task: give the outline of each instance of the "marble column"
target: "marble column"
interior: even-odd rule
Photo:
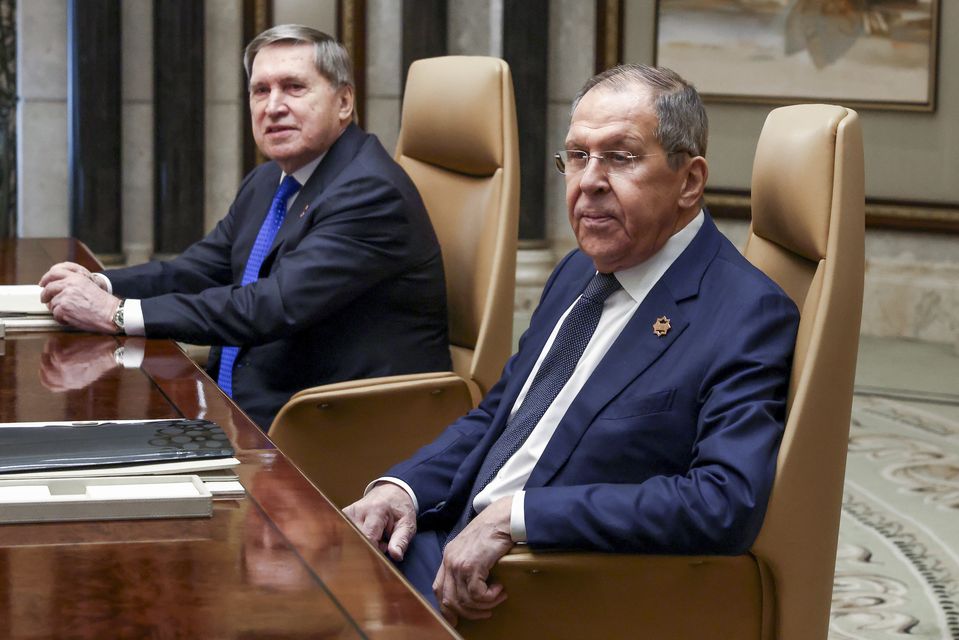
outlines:
[[[545,1],[505,0],[503,20],[503,57],[510,64],[517,104],[517,117],[520,141],[521,185],[519,234],[520,242],[517,257],[516,290],[514,314],[514,341],[525,330],[547,278],[555,263],[555,255],[548,240],[547,171],[551,165],[547,141],[548,123],[548,84],[553,81],[548,72],[552,47],[552,3]]]
[[[68,199],[67,124],[67,10],[65,2],[50,0],[19,0],[16,7],[17,41],[17,84],[18,92],[17,115],[17,162],[19,179],[17,185],[17,234],[22,237],[65,236],[70,234]]]
[[[448,51],[447,38],[448,5],[446,0],[402,0],[402,53],[401,86],[405,87],[406,76],[411,63],[418,59],[446,55]]]
[[[68,132],[70,215],[70,233],[108,262],[115,263],[120,261],[122,239],[121,204],[121,90],[116,80],[120,75],[120,0],[70,0],[67,5],[68,45]]]
[[[249,126],[244,126],[244,114],[248,113],[248,96],[242,64],[242,51],[246,44],[243,40],[242,0],[205,0],[205,31],[206,45],[204,54],[205,80],[204,134],[206,139],[204,169],[204,232],[208,232],[227,214],[243,176],[242,165],[244,139],[253,140]]]
[[[398,139],[401,93],[402,5],[394,0],[367,0],[366,24],[367,34],[367,62],[366,77],[367,87],[364,122],[367,131],[376,135],[388,151],[392,152]]]
[[[123,54],[121,64],[122,104],[122,153],[123,162],[121,203],[123,214],[123,251],[127,263],[136,264],[148,261],[153,253],[153,149],[154,112],[153,105],[153,41],[152,0],[124,0],[121,4],[121,38]]]
[[[155,183],[154,236],[155,252],[161,256],[179,253],[202,236],[204,224],[204,174],[202,161],[205,157],[204,132],[205,126],[204,3],[197,3],[192,0],[154,0],[154,132]]]
[[[12,0],[0,0],[0,237],[10,237],[16,234],[16,186],[17,182],[16,161],[16,43],[15,17],[16,3]]]

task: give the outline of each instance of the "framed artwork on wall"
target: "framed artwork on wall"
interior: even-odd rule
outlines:
[[[657,0],[656,64],[672,68],[694,83],[707,100],[780,104],[808,101],[837,102],[854,108],[935,111],[937,46],[940,0]]]

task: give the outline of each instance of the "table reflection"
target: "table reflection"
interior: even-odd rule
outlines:
[[[118,350],[118,343],[112,336],[76,335],[61,333],[54,333],[47,337],[43,350],[40,356],[39,377],[42,384],[48,389],[55,392],[63,392],[85,388],[121,366]]]
[[[304,568],[302,561],[296,554],[289,553],[291,546],[298,549],[312,560],[318,560],[320,556],[329,559],[340,557],[342,550],[342,526],[335,517],[303,517],[302,495],[283,484],[267,481],[269,469],[260,469],[253,475],[253,482],[258,484],[257,499],[268,506],[269,514],[268,520],[258,508],[251,508],[247,513],[241,561],[244,574],[250,583],[262,587],[287,591],[297,590],[309,587],[314,579]]]

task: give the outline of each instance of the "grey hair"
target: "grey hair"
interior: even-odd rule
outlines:
[[[625,64],[616,66],[590,78],[579,91],[572,103],[571,117],[584,95],[597,86],[618,91],[626,91],[638,84],[651,90],[658,121],[654,134],[658,142],[669,155],[669,164],[675,171],[683,161],[678,154],[687,153],[693,156],[706,156],[708,133],[708,118],[701,98],[693,85],[668,68],[634,64]]]
[[[314,61],[317,71],[337,89],[346,86],[354,87],[352,64],[349,55],[343,46],[327,34],[303,25],[292,24],[276,25],[259,34],[245,48],[243,62],[248,80],[250,79],[253,61],[258,52],[265,47],[279,43],[288,44],[312,44],[314,48]]]

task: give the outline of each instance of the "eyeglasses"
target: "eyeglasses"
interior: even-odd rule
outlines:
[[[554,157],[556,169],[563,175],[573,175],[583,172],[592,158],[596,158],[606,173],[615,174],[629,174],[636,168],[636,161],[643,158],[662,155],[672,155],[672,153],[657,153],[637,155],[626,151],[604,151],[593,154],[580,150],[563,150],[555,153]],[[675,153],[689,153],[685,151],[676,151]]]

